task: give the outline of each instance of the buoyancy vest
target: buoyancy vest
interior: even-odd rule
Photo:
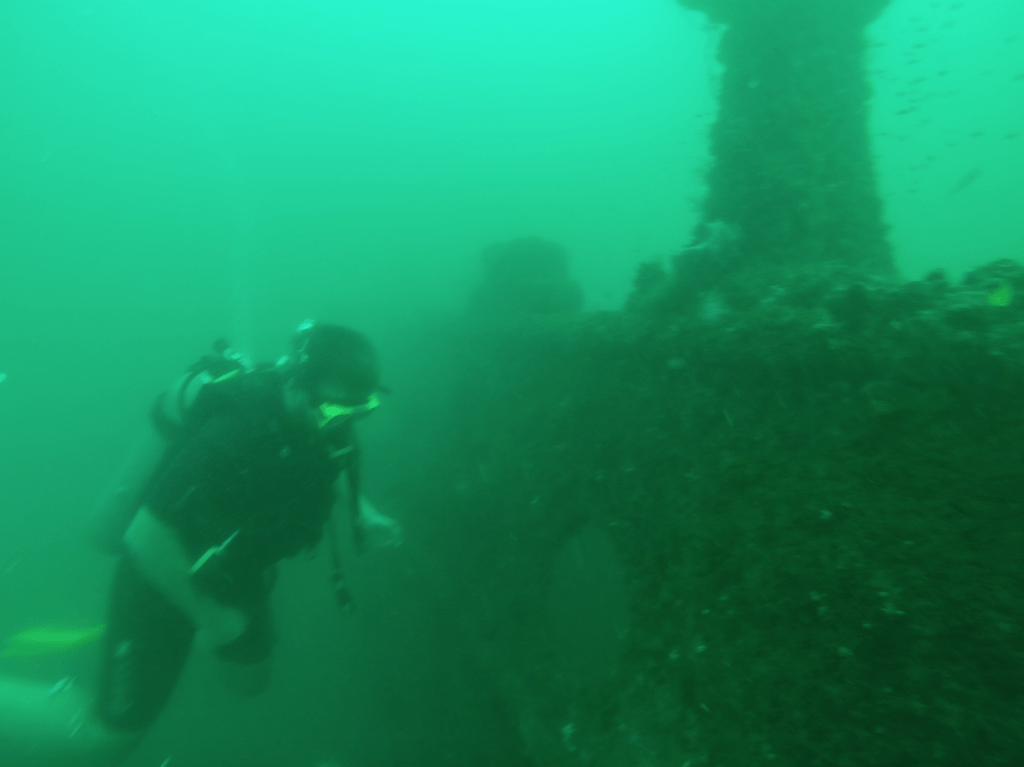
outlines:
[[[132,452],[110,488],[101,498],[91,524],[91,538],[99,548],[109,553],[121,553],[124,534],[159,474],[160,468],[217,414],[233,409],[256,422],[262,417],[256,404],[261,389],[266,395],[269,381],[278,375],[273,365],[253,366],[232,351],[226,342],[218,341],[213,345],[213,351],[196,362],[167,389],[157,395],[150,410],[150,428]],[[359,528],[356,523],[359,513],[359,451],[353,428],[348,427],[332,435],[332,456],[339,464],[339,471],[345,471],[357,550],[362,548]],[[332,519],[327,519],[327,533],[332,561],[332,583],[339,608],[351,609],[351,600],[340,559],[340,546]],[[219,552],[212,549],[204,553],[203,566]],[[259,537],[260,530],[252,529],[248,537]]]

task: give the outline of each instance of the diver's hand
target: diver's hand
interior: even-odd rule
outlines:
[[[211,651],[236,640],[244,633],[249,623],[249,617],[243,612],[234,608],[222,605],[211,600],[204,607],[200,614],[195,616],[198,626],[196,638],[197,643],[206,650]]]
[[[380,513],[368,502],[364,500],[361,504],[361,511],[356,521],[357,531],[357,536],[362,546],[369,549],[400,546],[403,541],[404,535],[401,525],[395,520]]]

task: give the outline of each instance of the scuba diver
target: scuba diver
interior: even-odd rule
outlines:
[[[256,695],[267,687],[274,633],[269,601],[277,562],[312,549],[326,536],[331,549],[333,583],[339,607],[349,608],[350,600],[340,563],[331,510],[347,502],[357,548],[400,544],[402,532],[397,522],[377,512],[359,492],[358,449],[353,424],[379,406],[379,371],[375,350],[361,333],[336,325],[307,322],[296,333],[291,354],[276,365],[249,367],[222,343],[158,398],[151,413],[154,431],[103,503],[92,528],[95,543],[119,556],[112,583],[95,700],[68,684],[51,687],[0,679],[0,763],[5,767],[80,767],[117,765],[132,751],[169,701],[194,643],[215,656],[229,686],[245,695]]]

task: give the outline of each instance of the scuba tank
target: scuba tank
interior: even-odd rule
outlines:
[[[149,424],[128,454],[109,485],[99,498],[89,521],[88,530],[89,537],[94,546],[104,553],[121,554],[123,537],[140,506],[149,484],[169,448],[176,440],[184,427],[186,415],[204,386],[225,376],[246,370],[250,367],[223,339],[213,344],[212,353],[201,358],[156,398],[150,410]]]

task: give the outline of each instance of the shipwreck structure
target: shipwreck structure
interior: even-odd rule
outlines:
[[[873,179],[865,120],[864,29],[885,0],[686,0],[728,27],[720,51],[726,70],[703,221],[669,273],[643,269],[627,311],[596,314],[535,310],[463,327],[453,348],[458,388],[450,438],[409,496],[409,531],[430,545],[438,593],[468,643],[470,661],[492,681],[496,702],[522,746],[506,764],[545,767],[719,767],[995,766],[1024,761],[1024,557],[1024,305],[1012,297],[1024,289],[1024,269],[1000,261],[953,285],[938,273],[919,283],[897,281]],[[573,286],[544,284],[545,295],[573,295]]]

